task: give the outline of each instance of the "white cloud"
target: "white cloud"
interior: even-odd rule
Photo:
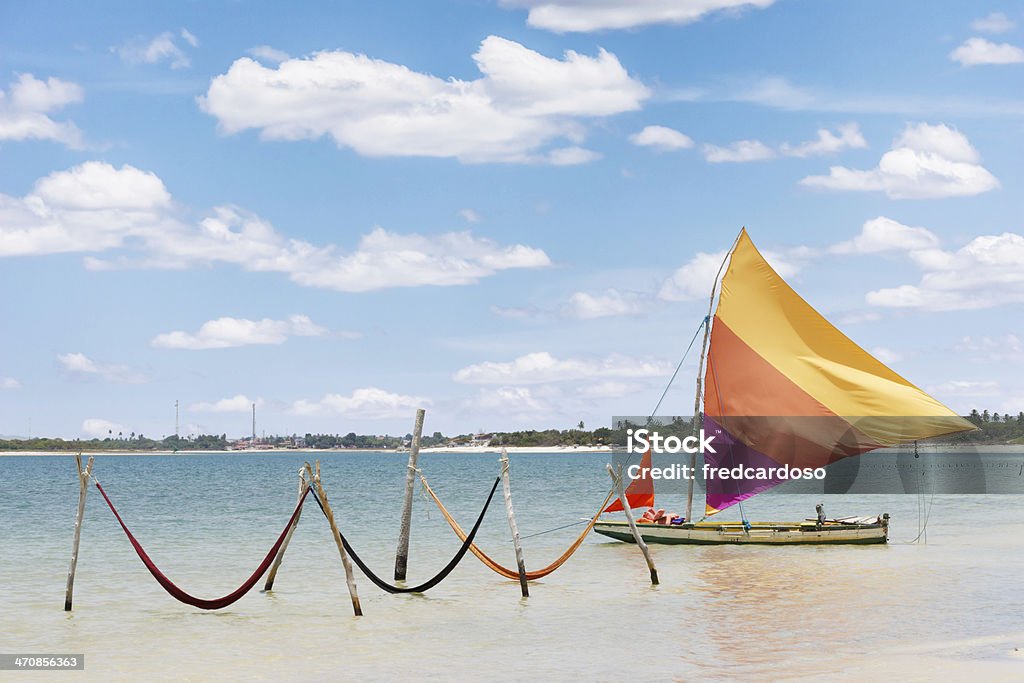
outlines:
[[[937,236],[926,228],[907,226],[886,217],[881,216],[867,221],[863,224],[861,233],[854,238],[831,246],[828,251],[837,254],[866,254],[893,251],[907,252],[917,250],[929,250],[937,248],[940,242]]]
[[[73,353],[57,354],[57,360],[62,370],[72,377],[78,379],[100,378],[109,382],[123,384],[139,384],[148,381],[145,376],[123,365],[99,363],[78,352]]]
[[[832,154],[850,148],[864,148],[868,145],[861,133],[857,124],[846,124],[838,127],[838,136],[827,129],[819,129],[815,140],[809,141],[795,145],[784,144],[780,147],[780,151],[783,155],[804,158],[812,156]]]
[[[568,166],[585,164],[599,159],[603,156],[595,151],[576,146],[571,147],[552,149],[548,154],[546,159],[549,164],[556,166]]]
[[[927,387],[928,392],[942,396],[965,397],[987,397],[1000,395],[999,384],[994,381],[952,380],[940,384]]]
[[[95,418],[84,419],[81,429],[84,435],[90,438],[107,438],[129,430],[128,428],[120,424],[103,419]]]
[[[656,125],[645,126],[640,132],[629,136],[629,140],[635,145],[651,147],[663,151],[674,151],[693,147],[693,140],[684,134],[674,129]]]
[[[590,32],[611,29],[626,29],[655,24],[686,24],[698,21],[711,14],[718,13],[734,13],[748,9],[769,7],[775,0],[534,0],[499,0],[502,6],[512,8],[525,8],[529,10],[527,21],[529,25],[556,32]]]
[[[976,31],[990,33],[1001,33],[1010,31],[1016,26],[1015,22],[1009,19],[1004,13],[998,12],[993,12],[985,17],[977,19],[971,22],[970,27]]]
[[[710,163],[739,163],[772,159],[776,156],[776,151],[757,140],[739,140],[725,147],[708,144],[703,145],[703,153],[706,161]]]
[[[547,412],[551,407],[548,402],[535,396],[528,387],[503,387],[481,390],[468,407],[496,412],[500,414],[527,415]]]
[[[1000,235],[985,235],[977,237],[959,250],[953,251],[930,249],[909,254],[923,273],[918,285],[908,284],[869,292],[866,297],[868,303],[876,306],[946,310],[981,309],[1024,302],[1024,236],[1014,233],[1004,233]]]
[[[6,390],[10,390],[17,389],[21,387],[20,381],[10,377],[0,377],[0,389]]]
[[[470,208],[463,208],[458,211],[459,216],[468,223],[473,224],[480,222],[482,218],[478,212]]]
[[[17,141],[30,139],[56,141],[75,149],[82,148],[82,133],[71,121],[55,121],[50,114],[69,105],[83,100],[83,90],[78,84],[51,77],[44,81],[36,78],[30,74],[20,74],[7,92],[0,90],[0,141],[7,140]]]
[[[178,69],[190,66],[190,59],[176,41],[180,38],[192,48],[198,47],[198,39],[186,29],[182,29],[178,35],[168,31],[162,33],[149,40],[137,38],[111,50],[115,50],[123,61],[134,64],[155,64],[167,61],[172,69]]]
[[[699,252],[687,263],[678,269],[667,279],[663,282],[656,297],[666,301],[685,301],[709,298],[717,274],[726,256],[725,251],[711,253]],[[762,255],[782,278],[792,277],[802,268],[804,260],[813,254],[807,248],[793,248],[785,252],[769,251],[761,251]]]
[[[56,172],[36,182],[33,192],[21,199],[0,194],[0,256],[121,250],[113,259],[86,258],[86,267],[97,270],[125,267],[178,268],[220,263],[236,265],[248,271],[283,273],[300,285],[356,292],[392,287],[466,285],[505,269],[548,267],[552,263],[544,251],[520,244],[505,246],[463,231],[436,235],[400,234],[377,228],[363,236],[356,250],[345,253],[334,245],[319,246],[282,235],[261,218],[236,207],[220,206],[195,226],[182,221],[167,190],[158,176],[127,165],[118,169],[102,162],[87,162],[67,171]]]
[[[185,28],[180,29],[180,35],[191,47],[196,48],[199,46],[199,41],[197,37]]]
[[[247,413],[251,411],[254,403],[258,406],[263,405],[263,400],[258,398],[254,400],[244,395],[240,394],[230,398],[226,398],[213,402],[199,402],[191,405],[189,410],[199,412],[212,412],[219,413],[232,412]]]
[[[881,315],[876,312],[870,311],[850,311],[836,317],[836,322],[840,325],[850,325],[859,324],[867,322],[875,322],[881,320]]]
[[[869,91],[850,92],[849,88],[827,87],[810,87],[792,84],[782,76],[767,76],[748,82],[726,81],[718,85],[699,88],[679,88],[666,92],[663,96],[674,101],[697,102],[743,102],[785,111],[803,111],[841,113],[897,114],[909,117],[957,116],[970,117],[1006,117],[1019,118],[1024,112],[1024,102],[1014,92],[1002,97],[980,97],[956,92],[941,96],[931,94],[927,96],[903,92],[892,93]]]
[[[263,139],[293,141],[331,136],[339,146],[348,147],[365,156],[403,156],[454,157],[464,162],[579,163],[595,159],[595,153],[577,147],[586,134],[581,120],[637,110],[650,93],[644,85],[630,77],[614,55],[601,49],[595,58],[567,50],[562,60],[548,58],[512,41],[490,35],[473,57],[483,77],[470,81],[440,78],[399,65],[344,51],[323,51],[302,59],[287,59],[272,69],[246,57],[236,60],[227,72],[214,78],[205,96],[198,99],[202,109],[217,118],[221,131],[228,134],[256,128]],[[543,148],[566,140],[575,146],[546,153]]]
[[[252,345],[281,344],[292,336],[321,336],[327,333],[325,329],[313,323],[309,317],[304,315],[294,315],[285,320],[275,320],[267,318],[254,320],[225,317],[205,322],[194,335],[180,330],[162,334],[154,338],[151,343],[154,347],[195,350],[228,348]]]
[[[592,399],[618,398],[624,396],[638,393],[648,388],[645,384],[637,382],[626,382],[614,380],[605,381],[583,385],[577,388],[576,393],[583,398]]]
[[[290,59],[290,55],[283,51],[279,50],[267,45],[259,45],[245,51],[252,56],[265,60],[271,63],[279,63]]]
[[[883,363],[888,364],[896,363],[904,358],[902,354],[887,347],[879,346],[871,349],[870,352],[873,356]]]
[[[736,163],[767,160],[782,156],[803,158],[822,155],[833,154],[848,148],[865,148],[867,144],[861,133],[857,124],[845,124],[837,128],[838,134],[825,129],[818,129],[816,139],[796,144],[783,143],[776,148],[771,147],[757,140],[741,140],[724,147],[708,144],[704,145],[703,150],[705,158],[710,163],[732,162]]]
[[[577,292],[571,295],[564,311],[568,316],[581,319],[590,319],[634,314],[644,308],[644,299],[639,293],[622,291],[610,288],[599,294],[592,294],[585,292]]]
[[[600,359],[558,359],[547,352],[536,352],[521,356],[509,362],[496,362],[488,361],[462,368],[452,376],[455,381],[468,384],[497,384],[508,385],[539,384],[562,381],[601,378],[632,378],[666,376],[672,368],[664,362],[637,359],[616,354]]]
[[[869,170],[855,170],[840,166],[831,167],[828,176],[809,176],[799,182],[804,186],[844,191],[884,191],[889,197],[917,199],[975,195],[998,188],[1000,182],[980,164],[979,155],[963,134],[944,125],[921,124],[909,126],[894,143],[892,149],[884,154],[876,168]]]
[[[339,415],[353,419],[375,419],[407,417],[418,408],[431,405],[431,401],[426,398],[393,393],[374,387],[358,388],[349,396],[338,394],[328,394],[317,401],[301,400],[295,402],[288,411],[293,414],[307,416],[326,415]]]
[[[956,61],[965,66],[1014,64],[1024,62],[1024,49],[1007,43],[994,43],[979,37],[972,37],[951,52],[949,56],[951,60]]]
[[[960,353],[966,353],[970,355],[972,360],[978,362],[993,362],[998,363],[1024,360],[1024,341],[1016,334],[1009,333],[1001,336],[995,337],[984,336],[979,338],[966,336],[956,345],[955,350]]]

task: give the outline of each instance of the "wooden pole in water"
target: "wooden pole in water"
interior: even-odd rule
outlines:
[[[351,564],[348,558],[330,505],[320,479],[320,463],[316,460],[316,470],[315,475],[309,463],[305,463],[305,469],[316,490],[327,516],[330,527],[343,564],[353,609],[355,616],[362,616],[362,612]]]
[[[417,461],[420,448],[425,410],[417,408],[406,476],[406,486],[400,524],[399,538],[396,559],[394,577],[396,581],[405,581],[407,573],[407,565],[411,524],[413,496]]]
[[[616,492],[623,507],[627,521],[636,543],[640,547],[649,569],[652,585],[659,585],[659,581],[657,571],[650,554],[649,550],[638,529],[635,522],[629,505],[623,489],[622,480],[622,469],[620,465],[617,473],[611,464],[607,464],[607,469],[613,481]]]
[[[508,520],[513,540],[522,596],[529,597],[529,591],[524,560],[521,545],[520,538],[515,518],[511,497],[509,474],[509,461],[507,449],[503,448],[501,452],[501,459],[502,469],[501,473],[503,484],[503,491]]]
[[[81,531],[89,482],[94,462],[94,457],[90,455],[85,471],[82,470],[81,453],[77,453],[75,457],[75,465],[80,487],[80,494],[75,525],[73,546],[66,587],[64,611],[72,611],[74,582],[80,545]]]
[[[272,590],[277,573],[283,561],[283,557],[298,524],[301,513],[301,508],[296,516],[293,524],[289,529],[283,542],[276,556],[263,590],[268,591]],[[309,484],[303,476],[304,468],[299,468],[298,474],[299,478],[297,505],[302,501],[305,491]]]

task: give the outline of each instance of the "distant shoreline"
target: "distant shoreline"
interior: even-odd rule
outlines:
[[[330,449],[291,448],[287,449],[189,450],[172,451],[168,450],[137,451],[129,450],[81,450],[83,456],[130,456],[203,455],[228,454],[241,456],[263,454],[284,455],[292,453],[316,454],[337,453],[374,453],[404,455],[408,454],[408,449],[358,449],[338,448]],[[505,447],[510,454],[551,453],[577,453],[624,452],[624,448],[604,446],[587,447],[560,446],[516,447]],[[459,447],[438,447],[422,448],[419,453],[444,454],[500,453],[503,447],[497,446],[463,446]],[[0,457],[41,456],[65,456],[72,457],[79,451],[0,451]]]
[[[242,456],[261,454],[284,455],[293,453],[314,454],[369,453],[408,455],[408,449],[358,449],[336,448],[329,449],[291,448],[285,449],[198,450],[184,450],[176,451],[162,450],[144,451],[122,450],[81,450],[84,456],[128,456],[207,455],[228,454]],[[509,446],[505,447],[510,454],[533,454],[556,453],[562,454],[585,453],[625,453],[625,447],[601,446],[537,446],[533,447]],[[919,450],[923,453],[959,453],[973,451],[992,453],[1024,453],[1024,444],[980,444],[976,445],[922,445]],[[454,446],[422,448],[420,452],[427,454],[468,454],[501,453],[502,446]],[[45,456],[62,456],[73,457],[77,451],[0,451],[0,457]],[[906,450],[911,446],[876,449],[877,453]]]

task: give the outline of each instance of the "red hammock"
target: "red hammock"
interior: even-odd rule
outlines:
[[[275,558],[289,530],[296,521],[306,496],[309,492],[308,488],[298,503],[287,525],[256,571],[235,591],[219,599],[203,599],[192,596],[178,587],[158,569],[125,524],[100,484],[96,482],[97,487],[119,523],[145,566],[157,581],[171,596],[184,603],[201,609],[212,610],[224,608],[232,604],[245,595],[260,579]]]

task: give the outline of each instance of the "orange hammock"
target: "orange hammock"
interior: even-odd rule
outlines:
[[[551,564],[541,570],[525,572],[527,580],[535,580],[543,578],[556,570],[569,559],[582,544],[585,538],[593,528],[599,516],[614,495],[614,490],[606,498],[581,534],[567,550]],[[504,567],[492,559],[474,544],[470,544],[469,549],[480,561],[495,572],[509,579],[519,579],[519,574],[517,570]],[[426,481],[422,474],[420,476],[423,487],[438,507],[444,517],[461,541],[465,542],[467,535],[461,527],[448,511]]]

